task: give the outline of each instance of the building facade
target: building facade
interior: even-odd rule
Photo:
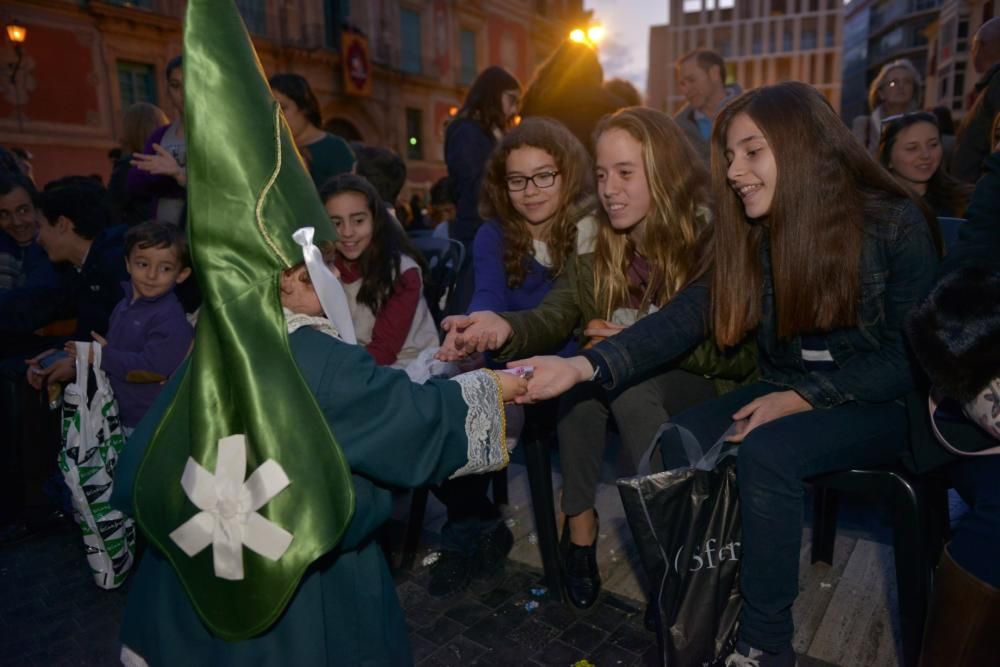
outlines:
[[[372,0],[364,3],[341,0],[236,0],[254,41],[265,73],[294,72],[306,76],[320,100],[325,127],[347,138],[395,149],[408,163],[410,189],[424,190],[445,172],[442,160],[444,128],[454,107],[460,105],[475,75],[490,64],[502,65],[526,83],[534,69],[585,16],[581,0]],[[0,7],[0,20],[26,26],[28,33],[16,75],[0,80],[0,145],[23,147],[32,152],[38,184],[68,174],[97,174],[106,179],[110,172],[109,150],[118,146],[123,111],[133,102],[146,101],[160,105],[171,117],[163,68],[170,59],[181,52],[184,0],[135,0],[129,1],[15,0]],[[341,48],[348,37],[364,46],[370,80],[359,86],[343,68]],[[12,72],[17,56],[13,45],[4,38],[0,55],[7,72]]]
[[[994,0],[944,0],[937,17],[928,26],[925,31],[928,41],[926,58],[927,68],[924,103],[926,109],[945,105],[957,120],[972,106],[975,99],[975,84],[979,77],[973,66],[971,56],[972,39],[982,23],[994,17]]]
[[[677,86],[674,65],[682,55],[696,48],[708,48],[719,52],[727,62],[727,80],[747,89],[788,80],[798,80],[812,84],[824,94],[836,108],[840,103],[841,53],[843,23],[843,0],[669,0],[669,24],[650,29],[647,98],[649,105],[673,113],[686,103]]]
[[[923,107],[928,109],[938,106],[947,107],[957,121],[974,101],[974,87],[978,76],[971,64],[971,45],[973,36],[983,22],[994,16],[995,0],[853,0],[846,8],[845,29],[842,118],[849,122],[857,116],[868,113],[867,96],[870,84],[884,65],[901,58],[910,59],[923,77]]]
[[[848,122],[857,116],[868,113],[867,97],[868,87],[885,64],[901,58],[910,59],[923,77],[928,71],[928,26],[938,18],[943,0],[852,0],[846,8],[845,29],[845,47],[842,116]]]

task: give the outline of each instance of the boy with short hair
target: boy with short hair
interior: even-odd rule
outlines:
[[[191,271],[184,231],[171,223],[151,221],[136,225],[126,233],[124,245],[129,282],[122,284],[125,296],[112,312],[106,339],[92,331],[92,337],[102,345],[102,368],[107,372],[118,404],[123,426],[130,431],[141,419],[161,391],[165,380],[173,373],[186,356],[193,341],[193,330],[174,292],[174,287],[189,277]],[[71,355],[75,354],[75,346],[69,342],[66,349]]]

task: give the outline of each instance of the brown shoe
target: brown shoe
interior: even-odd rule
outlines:
[[[996,637],[997,630],[1000,626],[1000,590],[980,580],[959,566],[951,557],[946,547],[937,569],[934,590],[919,663],[920,667],[979,667],[996,664],[1000,650]]]

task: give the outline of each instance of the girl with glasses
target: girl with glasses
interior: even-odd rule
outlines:
[[[589,344],[622,331],[663,306],[699,271],[700,241],[709,221],[707,177],[695,152],[674,121],[662,112],[636,106],[603,118],[595,133],[597,190],[603,213],[592,252],[580,253],[538,308],[517,312],[473,312],[469,317],[446,320],[448,334],[443,352],[458,355],[473,350],[498,350],[498,356],[508,359],[551,349],[575,330],[583,328],[581,342]],[[715,396],[717,387],[704,376],[743,378],[752,372],[753,360],[744,354],[725,359],[706,346],[692,353],[680,363],[647,375],[640,383],[611,398],[597,385],[582,386],[562,398],[557,428],[564,481],[562,508],[568,518],[563,533],[563,553],[567,594],[573,604],[583,609],[595,604],[601,585],[596,554],[598,527],[594,505],[609,418],[613,415],[633,465],[637,466],[659,426],[672,414]]]
[[[883,120],[878,156],[879,160],[901,184],[917,193],[938,216],[963,218],[973,187],[960,182],[950,175],[943,164],[943,146],[936,116],[928,112],[912,112]]]
[[[520,311],[535,308],[551,290],[556,278],[567,273],[579,254],[591,253],[597,225],[590,159],[582,144],[561,124],[549,118],[528,118],[504,136],[486,164],[479,210],[487,220],[480,228],[473,243],[474,290],[469,311]],[[494,576],[514,542],[510,531],[500,520],[500,514],[485,494],[491,478],[474,475],[444,483],[434,492],[448,509],[448,519],[442,530],[443,551],[431,570],[430,593],[442,596],[464,588],[471,580]],[[578,347],[570,329],[543,347],[549,353],[573,355]],[[521,407],[516,414],[508,414],[508,434],[513,435],[511,425],[522,421]]]

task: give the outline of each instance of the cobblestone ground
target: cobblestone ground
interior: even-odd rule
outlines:
[[[539,572],[508,559],[505,574],[488,587],[480,586],[448,598],[433,598],[427,593],[428,569],[418,564],[413,571],[401,571],[397,576],[397,592],[406,614],[414,660],[419,667],[474,665],[504,667],[537,666],[568,666],[596,667],[657,665],[655,636],[642,627],[642,603],[607,594],[587,613],[580,613],[552,598],[544,588]],[[117,639],[129,583],[114,591],[102,591],[93,584],[76,527],[65,525],[17,545],[0,548],[0,666],[9,667],[109,666],[119,664]],[[825,663],[799,655],[799,667],[833,667]]]
[[[436,599],[427,594],[427,570],[418,564],[414,572],[400,572],[396,589],[406,612],[415,662],[422,666],[453,665],[571,665],[584,658],[595,666],[655,664],[655,636],[642,628],[642,609],[634,602],[606,595],[587,615],[580,615],[550,597],[539,582],[539,573],[508,560],[505,576],[489,590],[477,589],[450,598]],[[104,592],[94,585],[85,562],[77,530],[67,525],[25,542],[0,549],[0,665],[16,666],[109,665],[118,664],[118,632],[128,588]]]

